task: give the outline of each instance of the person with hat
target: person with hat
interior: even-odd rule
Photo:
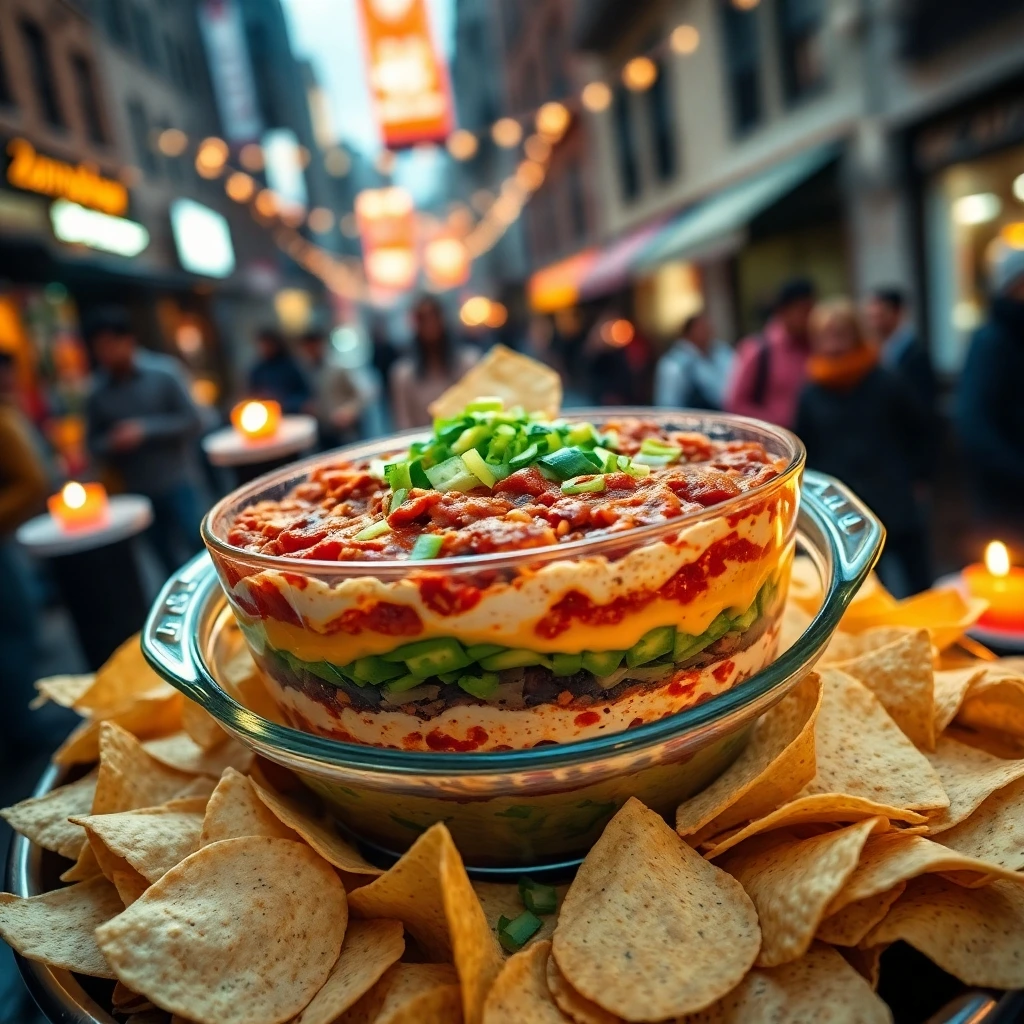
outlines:
[[[795,421],[798,399],[805,380],[805,369],[809,351],[809,319],[816,300],[816,287],[808,278],[796,278],[785,283],[778,292],[771,317],[760,334],[743,340],[738,347],[731,377],[725,394],[725,410],[765,420],[791,429]]]
[[[973,494],[979,520],[995,535],[1024,542],[1024,401],[1020,398],[1024,375],[1024,250],[1002,246],[995,257],[990,275],[991,297],[988,320],[974,332],[959,382],[956,398],[956,417],[959,436],[973,482]]]

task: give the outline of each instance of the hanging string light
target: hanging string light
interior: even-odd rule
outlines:
[[[698,49],[701,35],[695,26],[688,24],[679,24],[672,32],[669,38],[669,45],[674,52],[680,55],[690,55]]]
[[[503,148],[513,148],[519,145],[523,135],[522,126],[514,118],[504,117],[494,123],[491,132],[493,140],[497,145]]]
[[[638,56],[633,58],[624,65],[621,75],[623,83],[629,90],[638,92],[647,90],[653,85],[657,78],[658,72],[657,66],[651,58],[646,56]]]
[[[611,88],[603,81],[598,80],[588,83],[581,92],[581,101],[584,107],[592,113],[599,113],[605,110],[610,106],[613,96]]]

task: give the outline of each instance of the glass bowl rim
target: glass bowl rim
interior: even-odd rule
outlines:
[[[576,559],[601,553],[605,548],[644,543],[711,517],[728,515],[775,489],[779,489],[803,470],[807,451],[798,437],[787,429],[747,416],[695,410],[625,406],[621,407],[592,407],[568,410],[558,418],[574,421],[629,417],[659,420],[674,416],[718,422],[775,437],[789,451],[788,465],[776,476],[725,501],[665,521],[568,542],[517,551],[416,560],[407,559],[332,561],[263,554],[232,545],[217,535],[212,524],[231,506],[247,495],[252,497],[281,481],[300,477],[330,458],[370,457],[394,449],[396,442],[410,442],[425,436],[424,429],[395,433],[373,441],[344,446],[297,461],[240,486],[215,503],[202,520],[200,532],[207,549],[224,558],[272,570],[354,576],[377,575],[390,578],[424,570],[454,572],[484,568],[492,570],[559,558]]]

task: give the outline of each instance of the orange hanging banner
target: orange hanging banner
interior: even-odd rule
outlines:
[[[360,0],[370,87],[384,145],[390,149],[408,147],[419,143],[443,141],[452,129],[452,103],[447,65],[438,51],[432,35],[425,0]]]

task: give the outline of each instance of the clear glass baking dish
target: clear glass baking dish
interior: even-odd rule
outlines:
[[[267,759],[291,770],[322,797],[344,827],[363,843],[386,854],[398,854],[434,821],[445,820],[469,866],[481,872],[549,868],[574,864],[592,844],[611,815],[632,794],[666,815],[719,774],[738,755],[755,720],[814,666],[848,604],[880,553],[884,532],[875,516],[838,481],[807,471],[803,476],[796,546],[818,569],[826,599],[801,640],[751,677],[692,707],[628,730],[573,742],[506,751],[442,752],[391,749],[337,740],[298,729],[255,713],[219,682],[214,636],[223,631],[226,613],[223,593],[209,556],[199,556],[168,582],[149,616],[143,635],[143,650],[153,667],[214,716],[229,733]],[[361,571],[378,571],[377,565],[362,563]]]

